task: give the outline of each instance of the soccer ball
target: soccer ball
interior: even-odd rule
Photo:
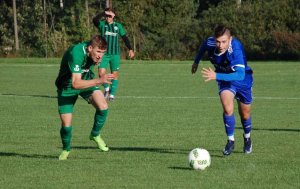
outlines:
[[[196,148],[192,150],[191,150],[188,156],[188,159],[190,167],[196,170],[203,170],[210,166],[211,162],[211,158],[209,152],[206,150],[202,148]]]

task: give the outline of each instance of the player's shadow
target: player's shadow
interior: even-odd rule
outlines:
[[[173,149],[169,148],[169,149],[162,148],[158,148],[140,147],[110,147],[111,152],[112,151],[121,152],[147,152],[156,153],[175,154],[183,154],[187,155],[190,151],[192,149]],[[223,158],[224,157],[221,152],[220,150],[207,150],[211,153],[211,157],[219,158]],[[97,147],[85,146],[74,146],[71,148],[76,149],[98,149]],[[220,155],[219,155],[215,153],[220,153]]]
[[[282,128],[272,128],[268,129],[264,128],[252,128],[252,130],[263,131],[267,131],[282,132],[300,132],[300,129],[296,129]],[[237,129],[244,129],[241,127],[237,127]]]
[[[45,159],[57,159],[57,156],[46,155],[36,154],[24,154],[12,152],[0,152],[0,157],[14,157],[29,158]]]
[[[121,151],[132,152],[148,152],[159,153],[176,154],[187,154],[188,152],[188,150],[178,149],[171,149],[157,148],[139,147],[110,147],[110,150],[113,151],[118,151],[123,152]],[[97,147],[83,146],[74,146],[71,148],[76,149],[98,149]]]
[[[29,95],[31,94],[27,95],[17,94],[7,93],[1,94],[3,96],[13,96],[26,97],[30,97],[45,98],[57,98],[57,96],[43,95]]]

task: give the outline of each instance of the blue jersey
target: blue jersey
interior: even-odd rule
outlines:
[[[203,56],[205,52],[208,52],[208,56],[210,61],[214,65],[216,73],[225,74],[230,74],[236,71],[237,68],[242,68],[245,73],[245,76],[243,80],[235,80],[234,77],[226,81],[217,79],[218,82],[229,82],[235,86],[248,87],[252,87],[252,70],[247,64],[246,55],[243,46],[239,40],[235,38],[232,38],[227,51],[223,53],[219,53],[216,46],[216,42],[214,37],[210,37],[202,43],[195,58],[194,63],[198,64],[200,60]]]

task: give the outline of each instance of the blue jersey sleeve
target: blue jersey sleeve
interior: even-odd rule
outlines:
[[[234,72],[230,73],[216,73],[216,80],[231,81],[239,81],[244,80],[245,76],[245,68],[243,67],[235,67],[234,70]]]
[[[194,59],[194,63],[196,64],[200,64],[199,63],[203,56],[205,52],[211,50],[209,49],[215,48],[215,39],[213,37],[209,37],[208,39],[203,42],[200,46],[196,55]]]
[[[196,56],[195,57],[194,62],[195,64],[199,64],[200,61],[203,56],[204,52],[205,54],[206,48],[206,42],[203,42],[199,48]]]

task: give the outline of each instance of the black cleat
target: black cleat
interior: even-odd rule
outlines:
[[[250,138],[245,138],[244,136],[244,148],[243,149],[245,154],[250,154],[252,151],[252,142]]]
[[[113,102],[115,98],[112,96],[110,96],[108,100],[112,102]]]
[[[230,140],[228,140],[224,150],[223,149],[223,154],[226,156],[230,155],[231,153],[234,149],[234,141]]]

